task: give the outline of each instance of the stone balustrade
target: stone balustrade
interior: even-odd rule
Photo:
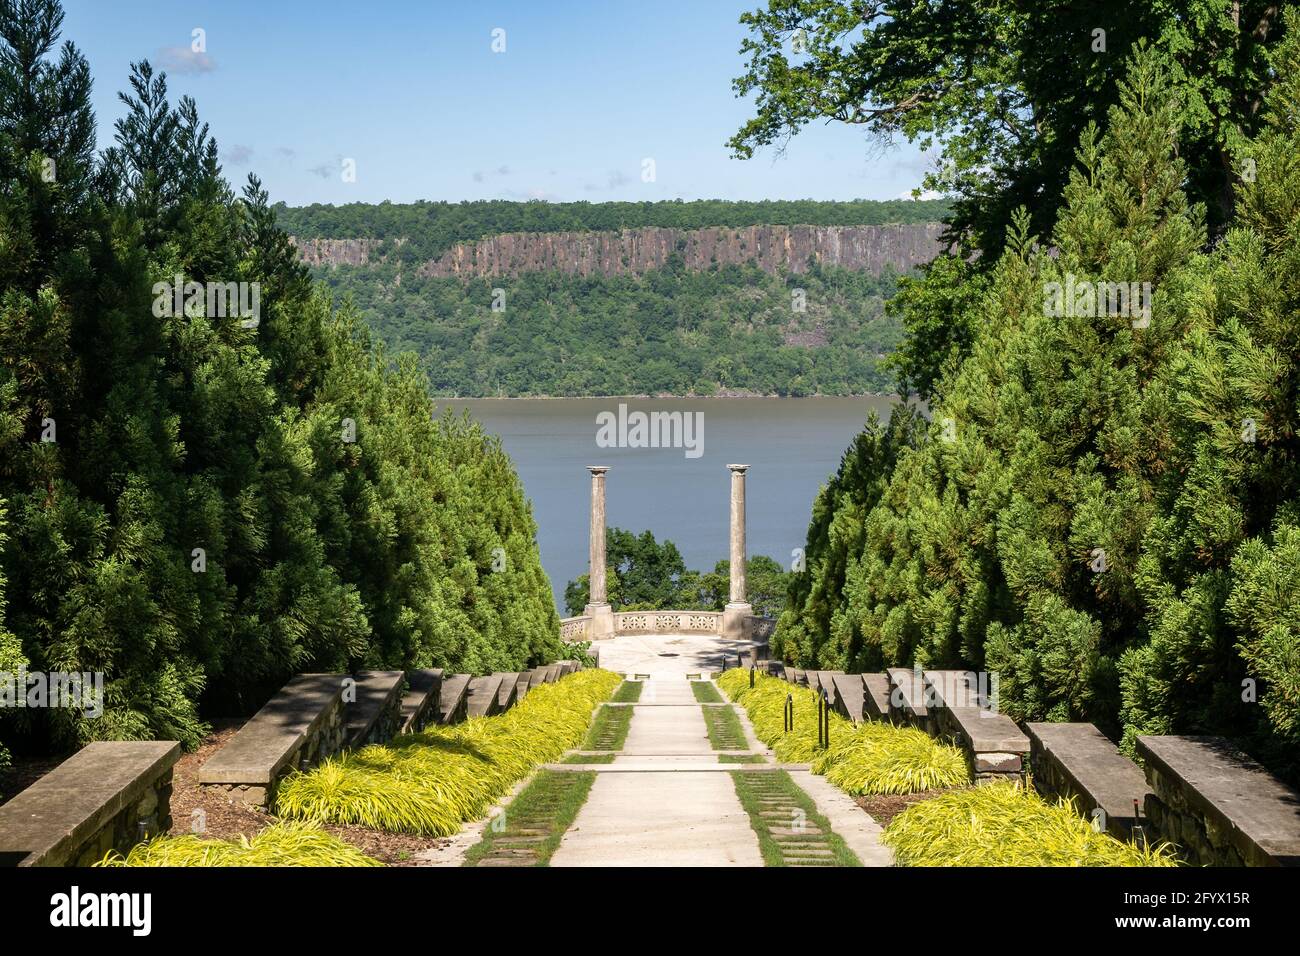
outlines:
[[[723,635],[725,612],[686,610],[661,610],[657,611],[626,611],[613,613],[614,635],[660,633],[716,635]],[[561,639],[569,642],[593,639],[592,620],[588,615],[561,619]],[[765,644],[775,630],[776,620],[752,615],[747,618],[749,639]]]

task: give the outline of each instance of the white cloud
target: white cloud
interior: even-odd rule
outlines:
[[[160,64],[165,70],[181,74],[199,74],[211,72],[216,69],[216,62],[205,52],[195,51],[185,46],[170,46],[158,50],[158,59]]]

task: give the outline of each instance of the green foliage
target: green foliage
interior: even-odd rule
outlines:
[[[467,419],[433,418],[428,383],[410,358],[393,358],[308,280],[255,178],[238,198],[222,177],[215,143],[189,97],[170,104],[165,76],[144,62],[133,65],[114,144],[96,160],[88,66],[71,43],[55,53],[62,13],[56,0],[0,1],[0,371],[0,494],[8,508],[0,559],[4,596],[0,665],[25,658],[33,669],[104,672],[107,709],[94,721],[68,709],[46,709],[0,725],[0,734],[30,734],[33,745],[68,746],[94,739],[176,739],[193,748],[208,729],[198,705],[224,714],[252,708],[295,671],[438,665],[477,673],[559,658],[558,615],[535,547],[536,526],[512,465],[498,443]],[[181,281],[260,284],[260,321],[254,329],[232,317],[176,311],[154,285]]]
[[[773,748],[779,762],[811,763],[811,769],[850,794],[901,794],[965,785],[970,781],[964,753],[954,747],[937,743],[922,731],[873,722],[856,726],[834,712],[830,717],[830,749],[817,748],[817,696],[813,691],[767,675],[756,675],[755,686],[749,687],[749,671],[735,668],[720,675],[716,683],[731,699],[745,708],[758,738]],[[787,733],[784,728],[784,711],[788,696],[794,705],[794,730]]]
[[[157,837],[135,845],[125,857],[114,850],[96,865],[104,867],[375,867],[383,864],[367,856],[354,846],[327,833],[317,825],[308,823],[283,822],[270,825],[250,838],[241,835],[238,840],[231,841],[202,839],[193,835]]]
[[[747,68],[733,83],[737,94],[755,101],[755,114],[728,143],[737,155],[747,157],[763,146],[779,144],[811,122],[832,120],[862,127],[868,135],[885,143],[901,137],[942,154],[923,186],[955,197],[950,233],[954,240],[973,235],[975,247],[996,257],[1017,207],[1030,206],[1036,234],[1052,230],[1072,168],[1072,151],[1089,124],[1106,122],[1109,109],[1121,101],[1126,58],[1136,42],[1148,42],[1164,69],[1165,83],[1178,103],[1170,147],[1185,159],[1194,201],[1212,204],[1216,223],[1229,217],[1241,140],[1260,128],[1259,93],[1270,77],[1270,52],[1287,32],[1281,22],[1284,3],[1189,0],[1166,4],[1138,4],[1113,0],[1084,4],[1046,4],[1025,0],[975,0],[959,4],[900,2],[861,4],[838,0],[768,0],[766,7],[740,17],[749,32],[741,47]],[[803,31],[803,51],[791,48],[796,31]]]
[[[607,598],[616,610],[722,610],[730,599],[730,569],[728,560],[720,560],[710,572],[689,571],[675,544],[669,540],[658,542],[650,530],[637,535],[622,528],[606,528]],[[773,558],[755,555],[746,560],[747,593],[756,614],[775,618],[781,613],[791,577]],[[580,615],[589,601],[589,576],[584,574],[566,584],[565,603],[569,615]]]
[[[879,277],[847,270],[815,268],[797,275],[770,275],[749,264],[694,272],[671,266],[639,276],[572,276],[554,272],[531,272],[508,279],[425,277],[394,261],[360,266],[322,266],[314,274],[340,296],[351,296],[365,321],[394,349],[415,351],[436,395],[468,396],[717,394],[742,392],[788,396],[861,394],[892,391],[891,376],[882,359],[902,341],[898,319],[884,312],[884,303],[894,291],[898,277],[888,269]],[[506,309],[492,310],[494,286],[507,289]],[[792,290],[805,290],[806,312],[792,312]]]
[[[794,200],[743,202],[717,200],[644,202],[562,203],[491,200],[455,203],[424,201],[408,204],[383,203],[317,204],[293,208],[277,203],[275,210],[280,227],[298,238],[366,238],[388,240],[386,251],[408,264],[438,258],[454,244],[512,232],[534,233],[603,231],[655,227],[689,230],[710,227],[739,227],[757,225],[875,225],[897,223],[928,223],[938,221],[949,208],[944,201],[913,201],[909,200],[833,202]]]
[[[840,669],[859,659],[862,649],[861,635],[852,630],[844,587],[848,568],[862,551],[864,540],[864,519],[881,498],[901,452],[920,444],[926,423],[918,410],[896,405],[887,426],[882,427],[875,413],[842,457],[838,471],[815,498],[806,542],[803,570],[788,574],[788,593],[772,644],[773,653],[795,662],[817,661]]]
[[[882,839],[893,849],[897,866],[927,866],[1169,867],[1178,865],[1171,848],[1165,844],[1153,847],[1123,842],[1096,830],[1067,802],[1048,803],[1034,793],[1008,784],[995,784],[947,793],[910,806],[891,821]]]
[[[284,818],[365,826],[388,831],[444,836],[456,833],[464,821],[482,817],[501,796],[539,764],[554,761],[584,738],[593,710],[612,694],[621,681],[617,674],[599,670],[582,670],[553,684],[533,688],[522,702],[500,716],[472,719],[452,727],[437,727],[381,745],[372,745],[338,759],[331,759],[309,773],[292,775],[280,786],[275,811]]]
[[[792,595],[781,646],[804,665],[867,670],[894,663],[998,672],[1002,709],[1018,720],[1091,720],[1130,747],[1137,734],[1208,733],[1240,736],[1273,770],[1296,777],[1300,628],[1292,595],[1300,509],[1300,234],[1296,230],[1300,177],[1298,17],[1288,12],[1287,41],[1276,50],[1279,81],[1266,98],[1261,135],[1240,147],[1254,158],[1258,174],[1237,184],[1239,216],[1221,242],[1207,252],[1200,210],[1184,194],[1189,168],[1176,153],[1186,118],[1157,51],[1136,54],[1103,134],[1091,127],[1083,133],[1049,255],[1033,245],[1027,220],[1020,218],[964,321],[975,333],[967,359],[943,371],[927,435],[851,479],[855,492],[819,500],[807,551],[813,580]],[[1090,305],[1051,315],[1049,283],[1147,282],[1155,292],[1148,318]],[[838,537],[819,531],[841,521]]]

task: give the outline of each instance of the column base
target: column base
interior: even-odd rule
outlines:
[[[722,637],[738,640],[750,640],[750,625],[749,620],[753,615],[753,606],[748,603],[728,603],[724,608],[720,625],[720,632]]]
[[[588,604],[584,609],[584,615],[591,619],[590,628],[590,636],[592,640],[601,640],[612,639],[615,635],[615,626],[612,605],[606,602],[599,604]]]

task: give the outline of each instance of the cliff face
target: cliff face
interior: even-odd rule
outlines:
[[[426,262],[417,270],[423,275],[446,277],[510,276],[533,271],[557,271],[568,274],[617,276],[642,273],[665,266],[671,253],[679,252],[687,268],[696,272],[717,265],[753,263],[770,274],[782,269],[795,273],[806,272],[810,258],[825,265],[878,274],[887,263],[902,272],[928,261],[941,250],[942,224],[900,224],[875,226],[760,226],[687,230],[653,227],[615,232],[508,233],[454,246],[438,259]],[[364,239],[319,239],[297,241],[303,260],[312,265],[367,264],[376,241]]]

